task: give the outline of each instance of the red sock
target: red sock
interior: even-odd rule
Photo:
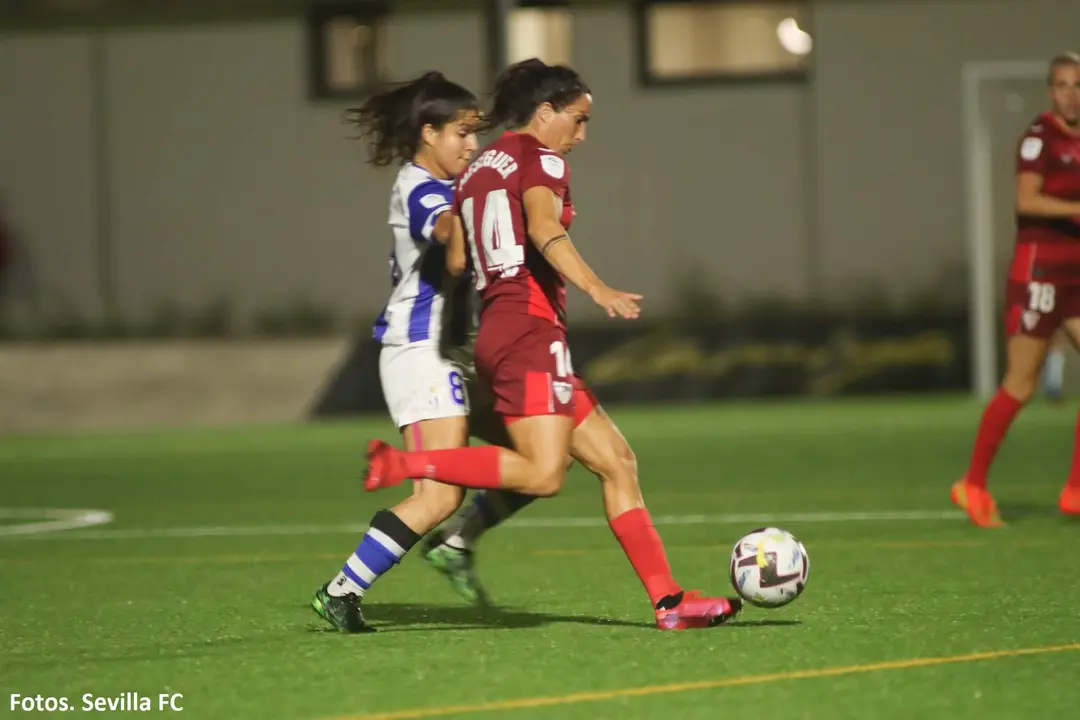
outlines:
[[[987,473],[1001,443],[1014,419],[1023,404],[1000,388],[986,407],[980,423],[969,468],[965,478],[967,482],[985,488],[987,484]]]
[[[654,607],[665,596],[677,594],[682,590],[673,578],[662,541],[655,529],[648,511],[643,508],[637,508],[623,513],[610,521],[610,526],[642,583]]]
[[[409,477],[432,479],[456,486],[479,489],[495,489],[501,487],[500,448],[496,446],[481,446],[429,451],[405,452],[401,454]]]
[[[1068,478],[1066,485],[1071,488],[1080,490],[1080,415],[1078,415],[1076,426],[1074,433],[1074,443],[1072,460]]]

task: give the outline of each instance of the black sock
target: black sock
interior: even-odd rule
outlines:
[[[474,495],[472,503],[453,517],[444,528],[442,534],[445,541],[449,541],[450,546],[466,549],[470,548],[482,534],[501,523],[534,501],[536,497],[505,490],[487,490]]]
[[[373,517],[369,525],[369,530],[378,530],[399,546],[407,554],[422,537],[410,528],[392,511],[384,509],[377,512]]]

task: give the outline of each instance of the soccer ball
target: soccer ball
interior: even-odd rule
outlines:
[[[756,529],[740,539],[733,548],[730,561],[730,577],[735,590],[747,603],[764,608],[778,608],[791,602],[803,592],[809,576],[809,558],[804,546],[790,533],[779,528],[770,527]]]

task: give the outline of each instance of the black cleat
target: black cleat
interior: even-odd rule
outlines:
[[[466,602],[479,607],[488,607],[492,605],[491,599],[478,579],[475,569],[475,557],[473,551],[451,547],[444,542],[445,538],[442,533],[438,531],[429,535],[423,550],[423,557],[429,564],[448,580],[456,593]]]
[[[328,583],[315,592],[311,602],[313,610],[336,629],[342,632],[351,633],[360,633],[375,632],[375,628],[367,624],[363,616],[360,604],[360,597],[352,593],[337,597],[328,594]]]

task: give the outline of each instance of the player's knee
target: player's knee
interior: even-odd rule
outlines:
[[[556,463],[552,465],[541,467],[534,484],[532,488],[533,492],[531,494],[541,497],[552,497],[558,494],[564,485],[566,473],[566,466],[561,463]]]
[[[1039,379],[1037,374],[1025,373],[1011,372],[1006,374],[1002,384],[1003,389],[1013,398],[1022,403],[1027,403],[1036,393]]]

